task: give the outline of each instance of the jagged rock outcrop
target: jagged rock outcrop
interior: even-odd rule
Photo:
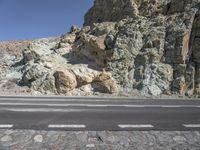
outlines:
[[[93,59],[97,62],[101,60],[100,64],[104,63],[104,67],[111,71],[118,82],[125,90],[135,88],[146,94],[158,95],[162,93],[168,93],[171,91],[176,93],[185,94],[189,96],[199,93],[199,62],[200,58],[199,51],[199,41],[198,37],[199,31],[199,0],[167,0],[169,1],[154,0],[96,0],[93,7],[88,12],[85,16],[85,26],[90,25],[90,29],[84,37],[90,38],[92,36],[96,36],[97,39],[100,36],[104,36],[106,47],[103,52],[97,53],[96,58],[93,54]],[[111,30],[107,30],[108,26],[112,28]],[[84,39],[81,35],[79,39]],[[82,55],[89,55],[85,53]],[[106,58],[103,60],[100,58]]]
[[[110,22],[114,22],[122,20],[122,19],[133,18],[137,16],[143,16],[150,17],[158,15],[159,13],[163,14],[167,12],[169,8],[169,10],[171,14],[174,10],[174,5],[172,5],[173,7],[168,8],[169,2],[169,0],[95,0],[94,5],[88,12],[85,16],[85,21],[84,25],[92,25],[93,23]],[[178,3],[173,2],[176,4]]]
[[[131,93],[136,90],[142,95],[153,95],[157,96],[163,94],[180,94],[189,96],[200,95],[200,13],[200,0],[95,0],[94,5],[85,16],[84,28],[80,28],[73,26],[70,32],[60,37],[36,40],[23,51],[23,56],[21,70],[22,76],[19,84],[28,86],[33,89],[42,93],[49,93],[64,94],[78,92],[82,91],[91,93],[96,91],[106,93]]]
[[[91,85],[90,89],[87,89],[87,92],[91,92],[115,93],[118,91],[118,87],[115,81],[112,77],[112,74],[104,71],[95,64],[90,66],[86,63],[92,63],[87,60],[82,59],[77,57],[73,54],[72,48],[72,44],[75,40],[75,34],[66,35],[56,38],[52,38],[46,39],[36,40],[29,45],[23,52],[23,57],[22,62],[24,65],[21,70],[23,75],[21,80],[20,80],[19,84],[24,86],[24,85],[28,86],[32,89],[38,91],[42,93],[46,93],[65,94],[69,93],[74,90],[79,89],[86,85]],[[93,47],[98,46],[98,44],[93,41]]]

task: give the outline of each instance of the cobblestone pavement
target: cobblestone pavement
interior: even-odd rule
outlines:
[[[105,131],[101,132],[91,132],[93,131],[85,132],[74,132],[40,131],[35,131],[29,130],[31,131],[17,130],[0,130],[0,150],[200,150],[200,132],[196,131],[192,132],[171,132],[149,131],[143,131],[121,132],[109,132]]]

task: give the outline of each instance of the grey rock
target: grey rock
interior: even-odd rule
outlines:
[[[108,0],[96,0],[94,3],[94,5],[88,12],[85,16],[85,21],[84,25],[92,25],[92,23],[99,23],[108,21],[118,21],[127,17],[131,17],[134,16],[138,14],[137,6],[134,0],[127,0],[123,1],[117,0],[118,1]]]
[[[123,93],[138,93],[144,96],[150,95],[157,96],[164,94],[178,94],[190,96],[199,95],[200,91],[200,53],[199,49],[200,39],[200,11],[199,0],[103,0],[95,0],[94,5],[85,16],[85,20],[84,27],[80,29],[74,25],[70,32],[59,37],[35,40],[24,50],[21,69],[22,72],[21,83],[36,91],[43,93],[66,94],[74,94],[75,90],[79,95],[81,91],[87,93],[93,94],[97,92],[115,94],[120,92]],[[104,80],[101,75],[105,76],[109,74],[109,78]],[[66,69],[69,73],[65,74]],[[13,70],[17,71],[17,67]],[[78,71],[74,69],[78,67]]]
[[[43,141],[43,136],[41,135],[37,135],[34,137],[34,141],[37,142],[42,143]]]

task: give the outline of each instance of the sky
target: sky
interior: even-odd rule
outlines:
[[[33,39],[52,36],[56,36],[65,33],[69,31],[72,25],[77,25],[81,27],[84,21],[84,15],[93,4],[93,0],[0,0],[0,41],[5,40],[18,40]]]

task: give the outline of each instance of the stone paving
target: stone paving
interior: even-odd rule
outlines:
[[[51,131],[16,130],[15,130],[0,130],[0,150],[200,150],[200,131],[186,132],[179,131],[175,132],[171,132],[167,131],[166,132],[156,131],[147,131],[115,132],[109,132],[105,131],[99,132],[93,131],[83,132]]]

